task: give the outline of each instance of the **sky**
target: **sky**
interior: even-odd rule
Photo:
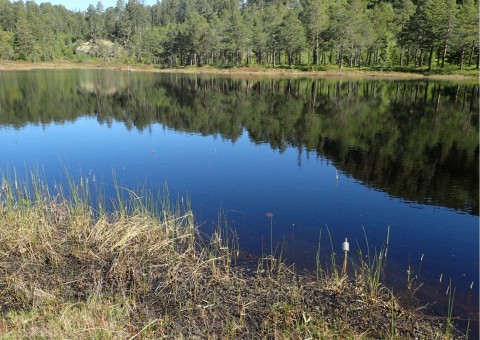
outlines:
[[[74,11],[80,10],[81,11],[85,11],[90,4],[96,6],[98,0],[47,0],[49,1],[34,0],[37,4],[50,2],[53,5],[62,5],[68,9]],[[118,0],[101,0],[102,4],[105,9],[109,7],[115,7]],[[146,5],[152,5],[156,3],[156,0],[145,0],[142,2]]]

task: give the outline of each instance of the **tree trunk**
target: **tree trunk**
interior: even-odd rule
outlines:
[[[401,46],[400,49],[400,67],[403,67],[403,46]]]
[[[447,40],[445,40],[444,49],[443,47],[442,62],[441,67],[444,68],[446,55],[447,53]]]
[[[342,69],[343,65],[343,46],[340,47],[339,56],[339,69]]]
[[[472,46],[470,50],[468,64],[469,68],[471,65],[471,63],[474,51],[474,46],[475,46],[473,42],[472,45]]]
[[[429,73],[432,69],[432,65],[433,55],[434,49],[433,45],[430,49],[429,61],[429,65],[428,69]]]

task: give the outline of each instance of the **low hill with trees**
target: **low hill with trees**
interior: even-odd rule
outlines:
[[[101,2],[89,6],[85,12],[71,11],[62,6],[46,3],[0,0],[0,60],[54,61],[59,60],[83,61],[92,58],[114,59],[121,62],[152,64],[162,67],[177,67],[190,65],[224,67],[255,65],[319,69],[331,67],[365,67],[408,71],[413,69],[446,73],[467,68],[479,68],[479,13],[477,0],[252,0],[245,1],[219,0],[164,0],[148,7],[137,0],[118,0],[116,7],[104,8]],[[96,53],[82,53],[84,46],[97,46]]]

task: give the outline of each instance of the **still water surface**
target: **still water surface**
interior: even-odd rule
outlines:
[[[0,72],[0,170],[39,168],[49,183],[65,179],[65,167],[75,175],[89,177],[105,184],[106,195],[113,195],[112,171],[123,186],[131,188],[143,183],[155,191],[167,183],[172,197],[190,197],[197,221],[206,232],[215,228],[220,208],[225,212],[229,227],[235,229],[243,252],[258,256],[270,250],[270,220],[266,213],[273,213],[273,243],[283,247],[283,257],[300,268],[313,269],[321,231],[321,253],[326,263],[331,251],[329,231],[335,252],[340,253],[343,238],[349,238],[353,256],[359,246],[366,252],[365,233],[372,250],[379,249],[385,240],[390,225],[389,255],[385,281],[398,292],[405,289],[408,267],[413,270],[417,285],[424,284],[416,294],[421,303],[437,301],[432,310],[445,313],[445,289],[450,277],[456,289],[457,315],[478,319],[479,232],[478,171],[478,88],[477,84],[424,81],[380,81],[320,79],[272,79],[152,74],[70,70],[68,71]],[[441,274],[443,278],[442,286],[437,283]],[[475,289],[468,292],[472,281]]]

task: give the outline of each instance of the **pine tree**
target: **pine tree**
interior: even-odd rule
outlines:
[[[473,0],[464,0],[457,13],[457,24],[455,29],[453,42],[456,50],[459,66],[462,70],[464,63],[465,53],[468,53],[468,64],[471,65],[471,59],[476,49],[478,54],[478,47],[479,25],[478,26],[479,10],[478,5],[475,4]],[[477,62],[477,69],[478,67],[478,60]]]
[[[25,60],[30,60],[35,61],[36,58],[35,51],[36,53],[35,40],[28,22],[26,16],[25,10],[20,10],[18,13],[18,17],[15,25],[14,44],[14,50],[16,55],[18,59]]]
[[[399,55],[399,63],[401,67],[403,66],[404,54],[405,47],[407,49],[407,60],[409,55],[409,51],[408,47],[413,43],[410,40],[410,36],[409,31],[407,34],[407,26],[409,22],[411,17],[415,12],[416,7],[411,0],[395,0],[393,4],[394,16],[393,20],[394,24],[392,27],[393,33],[395,36],[398,44],[400,48]]]
[[[321,49],[321,45],[324,41],[323,31],[328,27],[329,15],[328,17],[329,0],[305,0],[301,2],[303,9],[301,16],[302,20],[307,30],[309,44],[312,48],[313,52],[313,64],[318,65],[320,59],[319,57]]]
[[[13,33],[11,32],[7,32],[0,30],[0,62],[4,60],[9,60],[13,59],[14,55],[13,50]]]
[[[304,28],[301,21],[300,21],[296,12],[294,9],[290,9],[287,13],[282,22],[279,28],[279,32],[278,36],[280,49],[284,50],[287,54],[288,65],[291,66],[293,62],[293,56],[295,53],[299,53],[305,48],[306,44],[306,37]]]

